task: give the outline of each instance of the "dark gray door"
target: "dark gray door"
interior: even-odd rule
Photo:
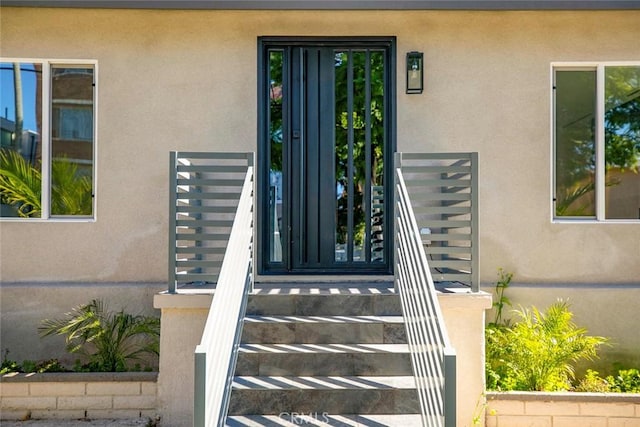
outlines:
[[[390,88],[390,74],[391,42],[377,42],[356,41],[349,43],[342,41],[278,45],[266,45],[263,49],[266,74],[261,91],[266,99],[261,155],[264,171],[260,188],[265,196],[261,198],[262,266],[265,272],[331,273],[386,273],[390,271],[389,223],[390,219],[390,158],[392,151]]]

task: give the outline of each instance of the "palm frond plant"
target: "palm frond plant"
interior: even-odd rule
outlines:
[[[575,325],[572,320],[573,314],[569,309],[568,302],[558,300],[543,313],[534,307],[530,309],[522,308],[516,312],[519,321],[508,327],[495,327],[487,329],[487,370],[488,384],[493,388],[501,390],[547,391],[568,390],[574,377],[574,364],[582,360],[592,360],[597,358],[597,349],[607,342],[606,338],[588,335],[586,330]]]
[[[101,300],[94,299],[88,304],[77,307],[60,319],[44,319],[39,329],[43,337],[57,335],[65,336],[67,351],[83,355],[89,359],[86,368],[93,371],[104,371],[108,372],[125,371],[131,368],[131,363],[140,359],[146,354],[159,355],[160,320],[156,317],[129,314],[122,311],[109,311]]]
[[[31,166],[16,150],[0,150],[0,202],[14,206],[19,216],[24,217],[40,217],[42,210],[41,202],[42,190],[42,176],[40,168]],[[76,164],[63,157],[53,159],[51,166],[51,214],[56,215],[90,215],[92,211],[93,200],[92,193],[92,177],[80,174]]]
[[[11,150],[0,150],[0,202],[15,206],[19,216],[24,217],[36,217],[41,215],[41,184],[42,180],[40,170],[31,166],[17,151]]]
[[[92,182],[90,176],[80,175],[76,164],[70,162],[64,158],[59,158],[52,162],[51,213],[55,215],[90,215],[92,208]]]

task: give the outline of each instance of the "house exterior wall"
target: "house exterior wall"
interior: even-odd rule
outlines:
[[[99,286],[122,282],[152,284],[167,281],[168,151],[255,151],[257,138],[257,37],[264,35],[317,36],[397,36],[397,151],[420,152],[479,151],[481,279],[486,284],[494,283],[498,266],[515,273],[516,282],[535,286],[534,292],[515,291],[514,303],[545,303],[562,295],[561,288],[570,288],[575,312],[583,318],[608,319],[613,310],[627,315],[613,335],[630,352],[638,354],[640,339],[631,325],[637,300],[620,295],[608,306],[583,296],[582,285],[640,290],[640,223],[554,223],[551,219],[551,63],[557,61],[623,61],[640,59],[640,10],[615,11],[213,11],[18,8],[2,7],[0,15],[0,40],[3,58],[87,59],[97,61],[96,221],[0,221],[0,282],[24,284],[91,283]],[[421,95],[404,94],[404,54],[414,49],[425,53],[425,92]],[[60,314],[70,309],[63,299],[56,303],[47,300],[50,309]],[[601,307],[599,315],[590,317],[595,307]],[[6,328],[12,325],[3,321],[3,346]]]
[[[516,272],[519,281],[542,283],[637,283],[640,272],[640,226],[636,224],[581,224],[551,223],[550,63],[554,61],[637,60],[640,56],[640,11],[561,12],[345,11],[336,12],[91,10],[2,7],[2,56],[11,58],[97,59],[97,220],[89,222],[1,222],[2,281],[162,281],[166,279],[168,155],[169,150],[256,150],[256,64],[258,35],[396,35],[398,40],[397,150],[404,151],[480,151],[480,227],[482,281],[493,281],[498,266]],[[404,54],[412,49],[425,52],[425,92],[421,95],[404,94]]]
[[[69,368],[73,367],[77,359],[83,359],[76,353],[66,353],[65,336],[51,336],[41,339],[38,329],[44,319],[61,319],[74,308],[88,303],[93,299],[103,300],[108,310],[116,312],[122,310],[129,314],[160,317],[160,311],[153,308],[153,296],[166,289],[166,283],[127,283],[123,282],[113,283],[65,283],[45,282],[43,283],[0,283],[0,349],[3,358],[21,363],[25,360],[40,361],[56,358],[60,363]],[[138,361],[142,367],[155,369],[159,366],[157,356]]]

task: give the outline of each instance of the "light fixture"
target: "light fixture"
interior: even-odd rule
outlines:
[[[412,51],[407,53],[406,60],[406,74],[407,72],[406,81],[406,94],[419,94],[423,92],[423,52]]]

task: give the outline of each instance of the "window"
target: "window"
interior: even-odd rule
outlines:
[[[64,218],[85,219],[94,217],[95,154],[95,62],[78,62],[1,60],[0,65],[0,137],[0,218]]]
[[[640,63],[601,64],[558,66],[553,71],[554,107],[554,214],[556,219],[624,220],[640,220]]]

